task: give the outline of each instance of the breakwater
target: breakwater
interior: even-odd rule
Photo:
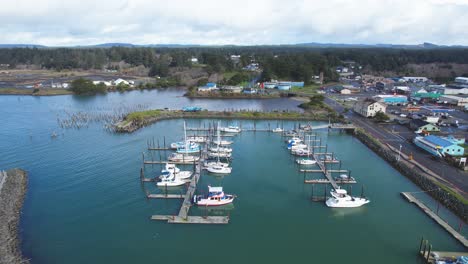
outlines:
[[[20,214],[27,188],[27,173],[20,169],[13,169],[6,172],[0,171],[0,242],[0,263],[29,263],[29,261],[23,258],[19,246],[19,235],[18,229]]]
[[[307,112],[303,113],[291,111],[273,111],[269,112],[263,111],[210,111],[190,112],[186,112],[178,110],[150,110],[131,113],[124,117],[122,121],[118,122],[115,126],[115,131],[122,133],[131,133],[141,128],[161,120],[182,118],[195,119],[205,118],[210,119],[234,119],[257,120],[294,120],[317,121],[325,121],[338,122],[343,121],[334,115],[330,116],[328,112]]]
[[[427,193],[458,216],[466,223],[468,219],[468,211],[467,204],[454,194],[448,190],[446,186],[436,180],[433,175],[431,175],[429,170],[419,165],[406,160],[403,158],[399,160],[396,153],[387,146],[365,132],[361,129],[355,129],[354,134],[359,140],[384,159],[391,165],[417,185],[423,190],[429,192]]]

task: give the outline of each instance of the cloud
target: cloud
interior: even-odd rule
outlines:
[[[87,45],[108,42],[128,42],[138,44],[176,43],[187,44],[277,44],[315,42],[338,43],[363,43],[370,44],[379,43],[412,44],[431,42],[439,44],[468,44],[468,35],[465,30],[468,23],[468,0],[366,0],[362,1],[344,0],[311,1],[301,0],[235,0],[229,1],[217,0],[99,0],[64,1],[60,0],[18,0],[3,2],[0,11],[2,22],[0,29],[0,43],[30,43],[48,45]]]

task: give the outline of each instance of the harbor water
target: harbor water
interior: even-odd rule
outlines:
[[[150,220],[150,215],[161,214],[177,215],[181,200],[146,200],[145,192],[165,192],[150,183],[140,184],[139,171],[142,166],[142,152],[146,152],[147,159],[164,158],[165,152],[147,152],[147,140],[166,138],[167,143],[180,140],[183,135],[183,120],[170,120],[159,122],[130,134],[116,134],[106,131],[98,121],[79,129],[62,129],[56,118],[67,111],[99,112],[110,111],[117,105],[130,109],[136,105],[144,105],[149,108],[180,108],[191,104],[214,110],[237,108],[264,110],[284,109],[295,110],[298,102],[287,99],[261,100],[189,100],[172,91],[112,94],[99,97],[84,97],[64,96],[50,97],[6,96],[0,97],[0,115],[2,122],[0,133],[0,168],[21,167],[29,172],[29,187],[21,218],[21,246],[24,254],[35,263],[205,263],[209,261],[221,261],[227,263],[274,263],[297,262],[342,263],[419,263],[417,253],[421,236],[430,240],[435,250],[462,251],[463,247],[418,208],[400,197],[402,191],[419,191],[421,190],[356,139],[346,133],[320,131],[320,136],[343,162],[342,169],[349,169],[358,182],[351,191],[355,195],[361,195],[361,185],[365,186],[364,193],[372,202],[363,207],[352,209],[330,209],[322,202],[311,202],[312,186],[303,184],[304,175],[299,172],[280,135],[266,132],[243,132],[234,138],[233,173],[222,178],[204,173],[197,188],[199,193],[206,192],[208,184],[223,186],[226,192],[238,195],[233,206],[218,209],[192,208],[190,215],[230,215],[229,225],[176,225]],[[256,121],[256,127],[276,127],[279,123],[292,129],[294,122]],[[147,177],[155,176],[160,169],[160,165],[146,165],[145,172]],[[213,120],[186,120],[189,127],[202,126]],[[253,127],[254,121],[236,121],[244,127]],[[315,186],[315,196],[324,193],[323,187]],[[320,178],[320,174],[310,175],[306,178]],[[184,190],[170,189],[176,193]]]

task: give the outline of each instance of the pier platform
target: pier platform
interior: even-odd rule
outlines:
[[[416,205],[420,208],[450,234],[462,244],[467,248],[468,248],[468,241],[463,235],[458,232],[447,223],[434,212],[423,203],[411,194],[412,193],[407,192],[403,192],[400,194],[410,202]]]
[[[183,224],[228,224],[229,222],[229,217],[227,216],[189,216],[186,218],[182,218],[178,216],[166,215],[154,215],[150,218],[153,220],[167,221],[168,223]]]
[[[331,184],[331,182],[327,179],[310,179],[308,180],[304,180],[304,183],[307,184]],[[355,180],[336,180],[334,181],[338,184],[355,184],[358,182]]]

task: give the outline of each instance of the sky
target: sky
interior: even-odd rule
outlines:
[[[325,43],[370,44],[386,43],[391,44],[417,44],[428,42],[443,45],[468,45],[468,0],[238,0],[232,1],[216,0],[44,0],[1,0],[0,17],[0,44],[38,44],[50,46],[90,45],[113,42],[140,44],[191,44],[224,45],[229,44],[242,45],[289,44],[315,42]]]

